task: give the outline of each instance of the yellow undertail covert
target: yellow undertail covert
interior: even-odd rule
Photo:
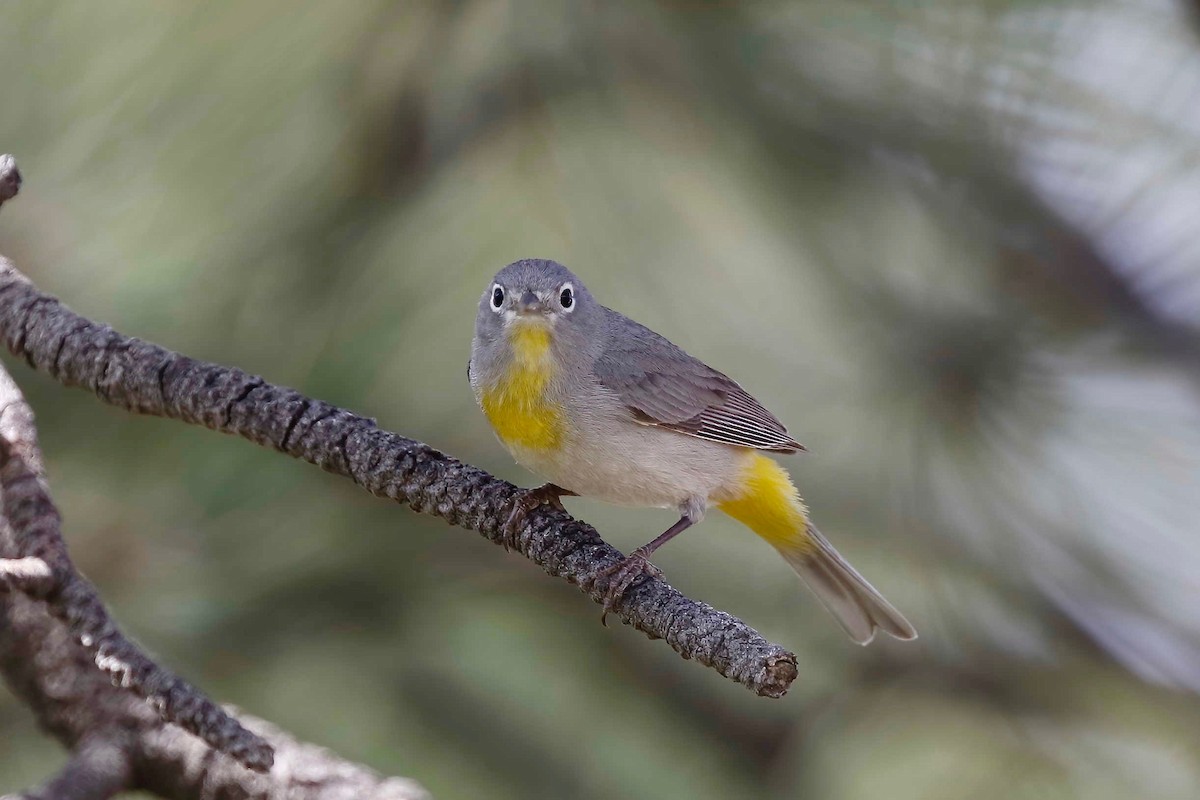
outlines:
[[[808,531],[807,508],[786,471],[774,460],[755,452],[749,452],[740,489],[732,499],[721,501],[718,506],[725,513],[744,524],[776,548],[800,552],[808,551],[813,546]]]

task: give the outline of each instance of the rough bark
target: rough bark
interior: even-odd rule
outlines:
[[[293,798],[297,800],[414,800],[427,796],[417,784],[401,778],[386,778],[323,749],[297,741],[269,724],[221,707],[159,665],[119,632],[92,586],[74,568],[60,530],[60,518],[45,481],[32,411],[6,370],[0,366],[0,676],[36,715],[39,724],[72,752],[63,770],[40,788],[2,800],[90,800],[110,797],[127,789],[145,789],[169,798]],[[0,156],[0,206],[17,193],[21,181],[11,156]]]
[[[0,368],[0,574],[0,671],[11,689],[35,712],[40,724],[73,751],[62,773],[25,798],[106,798],[124,789],[145,788],[168,798],[229,797],[278,797],[335,800],[345,798],[404,800],[425,797],[420,787],[403,779],[386,779],[317,747],[301,744],[263,722],[218,707],[198,691],[162,668],[118,631],[91,585],[73,568],[59,530],[59,517],[42,478],[32,413],[5,369]]]

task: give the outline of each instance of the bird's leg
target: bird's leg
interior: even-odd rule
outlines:
[[[633,582],[642,575],[658,577],[663,573],[647,560],[662,545],[693,525],[698,520],[686,511],[677,522],[652,541],[636,549],[623,560],[599,573],[597,579],[606,579],[607,585],[605,592],[601,622],[606,625],[606,617]]]
[[[529,514],[542,504],[547,504],[561,511],[567,512],[560,499],[564,496],[576,496],[575,492],[562,488],[550,482],[539,487],[527,490],[515,498],[512,510],[502,530],[501,542],[506,551],[515,547],[517,535]]]

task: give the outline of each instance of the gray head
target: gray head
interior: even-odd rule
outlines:
[[[476,324],[476,337],[486,340],[495,339],[515,325],[545,325],[557,335],[568,335],[567,329],[576,328],[594,321],[599,307],[581,281],[565,267],[555,261],[540,259],[525,259],[511,263],[497,273],[480,300]]]
[[[605,327],[605,309],[596,302],[582,282],[565,267],[555,261],[540,259],[525,259],[511,263],[497,273],[481,297],[476,320],[474,353],[483,368],[495,366],[511,357],[510,345],[515,334],[532,329],[548,332],[551,344],[562,362],[579,364],[587,361],[600,346]]]

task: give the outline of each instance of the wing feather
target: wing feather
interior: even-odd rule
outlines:
[[[805,448],[789,435],[783,424],[735,381],[693,357],[654,332],[614,311],[604,309],[610,316],[606,348],[594,365],[595,375],[602,385],[617,395],[639,423],[667,428],[710,441],[771,451],[794,452]]]

